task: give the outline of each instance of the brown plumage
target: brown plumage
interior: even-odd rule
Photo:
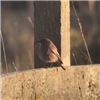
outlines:
[[[43,39],[42,39],[39,41],[40,45],[38,51],[39,58],[43,61],[47,63],[52,63],[56,62],[57,63],[65,70],[66,70],[64,66],[63,68],[62,62],[63,63],[59,54],[56,47],[50,39],[46,38],[45,38]]]

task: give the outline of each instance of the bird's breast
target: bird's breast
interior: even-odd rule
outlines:
[[[38,54],[40,59],[46,62],[53,63],[51,62],[56,62],[58,59],[56,55],[51,51],[51,49],[45,46],[40,46],[38,50]]]

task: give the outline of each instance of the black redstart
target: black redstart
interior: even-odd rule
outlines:
[[[63,68],[62,62],[63,63],[59,54],[56,47],[50,39],[46,38],[45,38],[43,39],[42,39],[39,41],[40,45],[38,51],[39,58],[43,61],[47,63],[52,63],[56,62],[57,63],[65,70],[66,70],[64,66]]]

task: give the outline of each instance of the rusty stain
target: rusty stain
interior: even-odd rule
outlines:
[[[39,92],[39,94],[43,94],[41,93],[46,89],[44,88]]]
[[[41,90],[44,91],[46,89],[44,88]]]
[[[26,80],[26,78],[23,79]]]
[[[39,94],[42,94],[40,90]]]
[[[48,72],[52,72],[52,69],[48,71]]]
[[[24,89],[23,92],[26,92],[27,90],[28,89]]]
[[[18,74],[16,74],[16,77],[20,75]]]
[[[100,96],[99,96],[96,98],[100,99]]]
[[[44,76],[40,76],[42,77],[40,78],[44,80],[46,78]]]
[[[91,88],[93,84],[92,80],[90,79],[88,83],[89,83],[89,87],[88,85],[89,91],[91,91]]]
[[[46,82],[45,81],[41,83],[37,83],[40,85],[42,85]]]
[[[90,89],[93,84],[91,78],[89,81],[89,86],[88,86]]]
[[[42,83],[39,83],[39,85],[42,85]]]
[[[39,100],[38,96],[36,96],[36,100]]]
[[[55,76],[59,73],[55,73],[55,74],[52,75]]]
[[[27,79],[25,78],[20,78],[19,82],[20,81],[25,81]]]

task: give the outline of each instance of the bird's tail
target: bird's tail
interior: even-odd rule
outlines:
[[[58,65],[59,65],[65,70],[67,69],[58,61],[57,60]]]

